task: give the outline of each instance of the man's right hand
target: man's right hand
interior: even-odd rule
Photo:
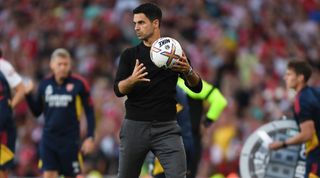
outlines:
[[[284,142],[280,141],[275,141],[269,144],[269,149],[272,150],[277,150],[284,147],[285,143],[284,145]]]
[[[134,69],[132,75],[128,78],[131,80],[132,84],[134,84],[138,82],[144,82],[142,81],[149,82],[150,82],[150,79],[145,78],[148,74],[149,73],[145,71],[146,69],[146,68],[143,63],[139,63],[139,61],[137,58],[136,61]]]
[[[148,74],[149,73],[145,71],[146,69],[146,67],[142,64],[144,63],[139,63],[139,61],[137,58],[136,61],[134,69],[131,75],[127,79],[120,81],[118,85],[119,89],[119,92],[125,95],[129,93],[131,93],[130,92],[135,84],[139,82],[150,82],[150,79],[145,78]]]

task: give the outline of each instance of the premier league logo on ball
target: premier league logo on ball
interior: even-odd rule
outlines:
[[[267,146],[274,140],[283,140],[294,135],[298,133],[298,126],[294,120],[280,120],[278,121],[274,121],[261,127],[254,132],[246,141],[241,153],[240,164],[240,170],[242,178],[303,178],[305,173],[305,158],[304,154],[305,150],[304,146],[296,145],[275,151],[270,151]]]

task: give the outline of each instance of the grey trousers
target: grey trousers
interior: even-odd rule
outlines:
[[[156,155],[164,169],[166,178],[185,178],[187,170],[186,161],[186,157],[179,126],[176,121],[160,122],[155,121],[149,122],[136,121],[124,119],[122,123],[120,134],[120,152],[118,178],[138,178],[140,174],[141,168],[148,152],[151,151]]]

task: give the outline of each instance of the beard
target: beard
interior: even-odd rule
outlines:
[[[154,34],[153,31],[150,32],[144,35],[140,35],[140,37],[137,33],[137,36],[140,40],[145,41],[146,41]]]

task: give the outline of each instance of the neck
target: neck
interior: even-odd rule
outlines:
[[[55,78],[55,80],[59,86],[60,85],[63,84],[64,80],[64,78],[58,78],[57,76],[53,77]]]
[[[301,84],[296,87],[296,91],[297,93],[301,91],[306,85],[304,82],[303,84]]]
[[[152,46],[153,42],[160,38],[160,32],[154,32],[154,35],[153,35],[148,38],[144,40],[143,41],[144,45],[150,47]]]

